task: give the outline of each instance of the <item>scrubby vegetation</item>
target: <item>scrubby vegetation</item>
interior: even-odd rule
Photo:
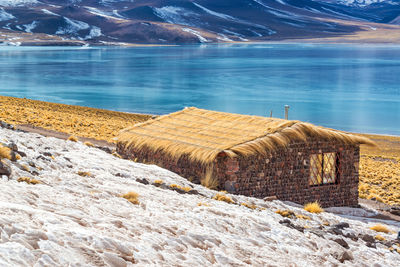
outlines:
[[[142,122],[152,117],[148,115],[124,113],[92,108],[68,105],[60,104],[10,97],[0,96],[0,116],[4,122],[15,124],[29,124],[47,129],[66,133],[77,136],[93,138],[113,142],[113,138],[117,135],[119,131],[138,122]]]
[[[0,158],[3,158],[11,160],[11,149],[0,144]]]
[[[79,174],[77,175],[84,177],[89,177],[93,175],[89,172],[80,171],[76,173]]]
[[[372,139],[377,143],[377,147],[373,147],[361,146],[360,171],[360,176],[359,197],[367,199],[371,199],[391,205],[400,204],[400,137],[380,136],[369,135],[368,137]]]
[[[123,195],[121,196],[126,199],[133,204],[137,205],[141,203],[139,201],[138,197],[139,199],[139,194],[135,192],[129,192]]]
[[[370,229],[375,231],[378,232],[389,233],[390,231],[387,226],[380,224],[376,224],[378,225],[375,225],[371,227],[370,228]]]
[[[235,203],[230,196],[226,196],[225,193],[221,192],[219,193],[217,193],[213,198],[214,200],[223,201],[230,204],[234,204]]]
[[[78,138],[72,135],[67,139],[70,141],[74,142],[78,142]]]
[[[307,203],[304,207],[305,210],[311,213],[320,213],[325,211],[323,209],[318,202],[314,202],[312,203]]]
[[[16,180],[19,182],[24,182],[28,184],[39,184],[40,182],[39,180],[27,177],[21,177]]]

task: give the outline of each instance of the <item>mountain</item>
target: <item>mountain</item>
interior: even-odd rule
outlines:
[[[320,1],[314,0],[165,0],[127,0],[123,1],[113,0],[0,0],[0,24],[3,40],[26,43],[39,43],[45,39],[81,44],[87,42],[96,44],[127,43],[171,44],[182,43],[231,42],[266,41],[275,41],[299,39],[316,39],[343,38],[368,31],[390,32],[400,30],[395,25],[399,23],[400,8],[399,1],[359,0]],[[383,24],[381,28],[374,24]]]

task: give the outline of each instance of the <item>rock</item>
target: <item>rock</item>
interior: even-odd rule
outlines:
[[[148,180],[144,178],[142,179],[139,178],[135,180],[138,182],[146,185],[150,184]]]
[[[376,244],[375,243],[367,242],[366,245],[368,247],[377,249],[376,248]]]
[[[343,237],[343,233],[340,229],[332,227],[327,231],[330,233],[334,235],[342,235]]]
[[[8,177],[11,175],[12,171],[10,166],[7,162],[3,161],[0,161],[0,175],[6,175]]]
[[[276,196],[267,196],[269,197],[265,197],[263,200],[267,202],[273,201],[278,199],[277,198]]]
[[[52,154],[48,152],[45,152],[41,154],[43,154],[43,155],[48,157],[52,157]]]
[[[358,241],[358,237],[353,233],[347,233],[346,232],[345,237],[349,238],[354,241]]]
[[[350,261],[354,259],[354,258],[351,252],[347,251],[345,251],[342,253],[341,254],[338,260],[342,263],[344,263],[346,261]]]
[[[14,126],[3,121],[0,121],[0,127],[2,128],[14,130],[15,128]]]
[[[347,249],[348,249],[350,248],[347,242],[341,238],[338,238],[331,240],[337,243],[343,247]]]
[[[398,206],[393,206],[395,207],[391,207],[389,210],[390,213],[397,216],[400,216],[400,207]]]
[[[197,190],[193,189],[187,192],[187,193],[191,195],[200,195],[200,194]]]
[[[25,152],[19,151],[16,152],[22,157],[26,157],[27,156]]]
[[[51,160],[41,155],[40,155],[35,159],[39,160],[39,159],[48,161],[52,161]]]
[[[324,237],[325,233],[325,232],[319,229],[312,229],[308,230],[309,232],[316,235],[321,238],[326,238]]]
[[[375,238],[372,236],[368,234],[362,234],[360,238],[364,241],[368,243],[375,243]]]
[[[340,223],[339,223],[332,226],[333,228],[342,229],[349,228],[350,226],[348,223],[344,222]]]
[[[299,231],[300,232],[304,233],[304,227],[296,225],[295,225],[290,221],[292,220],[286,219],[279,221],[279,223],[288,227]]]
[[[12,142],[6,146],[12,150],[12,151],[17,152],[18,151],[18,147],[17,146],[15,143]]]

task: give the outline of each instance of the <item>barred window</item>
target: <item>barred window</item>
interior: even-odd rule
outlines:
[[[327,184],[337,184],[339,176],[339,154],[334,152],[329,152],[331,153],[312,154],[310,158],[310,171],[309,186],[317,186]]]

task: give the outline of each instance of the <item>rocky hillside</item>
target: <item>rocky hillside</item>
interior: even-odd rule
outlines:
[[[112,44],[135,43],[164,44],[222,42],[275,41],[294,39],[327,38],[345,36],[359,32],[381,30],[374,24],[399,24],[400,5],[398,1],[342,0],[335,1],[299,0],[137,0],[39,0],[0,0],[0,41],[7,44],[48,44],[53,42],[60,44]]]
[[[1,157],[0,202],[0,266],[133,266],[229,266],[397,266],[400,261],[400,246],[395,239],[400,228],[400,222],[373,219],[374,212],[363,209],[333,208],[319,214],[307,212],[296,204],[231,195],[213,191],[191,183],[175,174],[155,166],[140,164],[121,159],[102,150],[77,142],[62,140],[0,128],[1,141],[0,152]]]

